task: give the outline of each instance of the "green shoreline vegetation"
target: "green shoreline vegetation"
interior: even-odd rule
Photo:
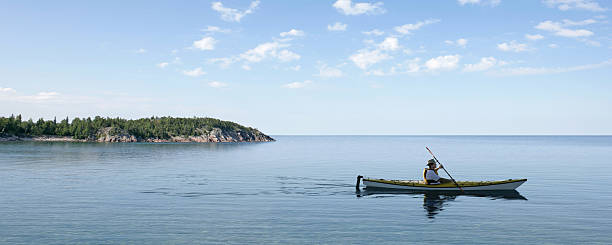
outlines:
[[[273,141],[273,139],[254,128],[246,127],[236,123],[212,118],[197,118],[153,117],[130,120],[128,119],[103,117],[97,116],[93,118],[75,118],[70,122],[68,117],[60,121],[39,119],[35,122],[31,119],[23,121],[21,115],[8,117],[0,117],[0,136],[33,137],[47,136],[62,137],[70,137],[74,139],[95,141],[106,135],[130,135],[141,141],[148,139],[170,140],[174,137],[205,137],[213,134],[217,136],[224,135],[232,136],[238,139],[233,141]]]

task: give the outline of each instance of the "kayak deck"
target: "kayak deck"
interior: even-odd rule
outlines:
[[[454,182],[437,184],[425,184],[424,181],[414,180],[389,180],[381,179],[363,178],[363,183],[366,187],[375,188],[403,189],[414,190],[457,190],[459,189]],[[526,179],[507,179],[509,180],[491,181],[457,181],[457,183],[464,190],[513,190],[517,188],[522,184],[528,180]]]

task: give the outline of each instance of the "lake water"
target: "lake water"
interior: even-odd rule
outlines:
[[[0,143],[0,244],[178,244],[405,244],[409,243],[506,244],[528,243],[533,244],[611,244],[612,238],[612,137],[522,136],[503,137],[493,136],[276,136],[277,142],[262,143],[180,144],[120,143],[56,143],[10,142]],[[424,146],[429,146],[457,180],[489,180],[515,178],[528,178],[512,197],[391,193],[365,191],[355,193],[356,175],[393,179],[420,179],[429,156]]]

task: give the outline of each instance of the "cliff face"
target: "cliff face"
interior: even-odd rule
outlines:
[[[125,130],[120,130],[110,127],[99,130],[95,141],[100,142],[199,142],[203,143],[208,142],[265,142],[274,141],[274,139],[258,131],[248,132],[239,130],[225,131],[218,128],[212,128],[212,130],[199,129],[197,130],[202,135],[194,136],[172,136],[168,139],[150,138],[139,138],[130,134]]]

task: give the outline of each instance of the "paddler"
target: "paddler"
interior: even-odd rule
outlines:
[[[436,167],[436,162],[434,159],[430,159],[427,163],[428,168],[425,168],[423,174],[424,180],[426,184],[435,184],[446,183],[451,182],[451,180],[443,178],[441,178],[438,174],[438,170],[444,167],[441,164],[440,167]]]

